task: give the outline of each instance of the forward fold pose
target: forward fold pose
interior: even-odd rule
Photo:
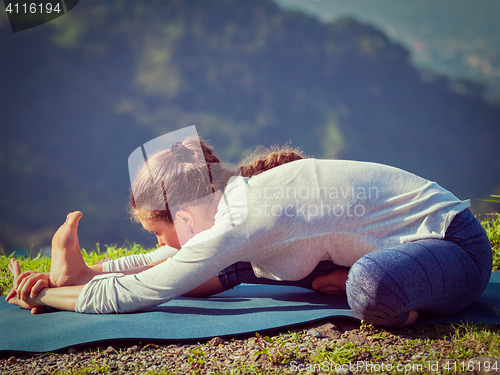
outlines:
[[[240,176],[227,172],[209,146],[203,141],[187,139],[148,157],[132,183],[130,214],[147,230],[155,234],[161,247],[148,254],[130,256],[89,267],[84,263],[78,243],[77,229],[82,213],[69,213],[66,223],[54,234],[50,276],[20,271],[18,261],[12,260],[10,268],[16,278],[14,288],[7,298],[10,302],[37,312],[44,306],[86,313],[117,313],[138,311],[166,302],[181,295],[204,296],[232,288],[242,282],[293,285],[317,290],[329,294],[346,293],[349,304],[357,317],[369,323],[390,326],[408,325],[416,320],[418,313],[440,315],[454,313],[468,306],[482,294],[491,275],[492,253],[488,238],[481,226],[468,209],[470,201],[462,201],[437,184],[400,169],[380,164],[353,161],[306,159],[296,152],[279,150],[242,168]]]

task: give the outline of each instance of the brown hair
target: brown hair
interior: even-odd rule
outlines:
[[[302,152],[298,149],[287,146],[278,147],[277,145],[270,148],[259,147],[252,155],[240,162],[240,169],[242,176],[247,177],[254,176],[278,166],[297,160],[306,158],[305,157]]]
[[[130,195],[130,214],[135,221],[163,221],[169,224],[173,224],[173,209],[178,209],[186,202],[192,202],[203,197],[209,196],[214,192],[224,189],[229,179],[233,174],[222,166],[221,162],[206,141],[200,140],[187,139],[181,144],[189,150],[190,156],[188,161],[178,161],[171,150],[160,151],[149,158],[139,171],[134,181]],[[286,147],[258,148],[255,153],[241,162],[239,166],[242,176],[251,177],[286,163],[305,158],[300,150],[285,146]],[[206,166],[208,166],[209,180],[206,174]],[[201,145],[201,152],[197,145]],[[169,181],[165,185],[164,181]]]

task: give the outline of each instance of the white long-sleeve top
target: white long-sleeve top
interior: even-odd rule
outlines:
[[[437,184],[397,168],[374,163],[334,160],[304,159],[280,166],[250,178],[238,177],[229,184],[219,204],[213,227],[196,235],[177,252],[170,248],[161,248],[151,253],[150,258],[116,261],[107,265],[105,270],[114,271],[136,266],[153,259],[158,260],[174,255],[159,265],[135,275],[115,273],[97,276],[87,283],[80,294],[74,309],[79,312],[94,313],[129,312],[140,310],[169,301],[197,287],[228,266],[238,261],[250,261],[257,276],[278,280],[298,280],[306,276],[323,260],[330,260],[339,265],[348,266],[367,253],[422,239],[443,238],[449,224],[456,214],[471,206],[469,201],[462,201]]]
[[[141,267],[159,261],[167,259],[173,256],[177,253],[177,249],[167,246],[163,246],[155,250],[147,253],[135,254],[108,261],[102,263],[102,268],[104,272],[117,272],[129,269]]]

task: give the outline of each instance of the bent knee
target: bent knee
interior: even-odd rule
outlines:
[[[357,318],[371,324],[387,326],[399,326],[403,324],[408,320],[410,308],[407,307],[408,304],[405,297],[395,287],[389,278],[374,267],[370,267],[362,262],[353,264],[348,275],[346,292],[349,305]]]

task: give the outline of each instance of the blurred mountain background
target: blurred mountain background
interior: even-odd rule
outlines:
[[[479,84],[488,98],[497,100],[500,96],[500,2],[496,0],[481,0],[477,1],[463,0],[275,0],[284,9],[301,11],[311,15],[326,23],[345,17],[353,17],[360,21],[374,26],[386,34],[390,39],[403,45],[410,53],[412,62],[421,70],[444,74],[456,80],[454,89],[458,91],[462,90],[459,81],[465,78]]]
[[[127,160],[131,152],[142,144],[162,134],[194,124],[203,138],[209,140],[223,159],[235,163],[258,146],[291,143],[311,156],[371,161],[403,168],[442,185],[462,199],[471,199],[475,214],[499,208],[479,201],[500,190],[500,112],[498,90],[498,26],[489,15],[499,10],[497,1],[479,0],[473,8],[461,1],[434,1],[442,6],[439,11],[426,0],[404,1],[297,1],[293,0],[215,1],[118,1],[80,2],[71,12],[47,24],[12,34],[4,11],[0,16],[1,49],[0,66],[0,246],[6,251],[20,247],[36,250],[49,245],[53,233],[72,209],[85,213],[80,225],[81,244],[90,251],[97,243],[122,245],[129,241],[153,247],[155,240],[130,221],[127,209],[129,183]],[[447,47],[454,58],[439,58]],[[468,37],[473,38],[468,48],[462,44]],[[450,24],[456,24],[453,34],[447,31]],[[358,9],[347,7],[359,3]]]

